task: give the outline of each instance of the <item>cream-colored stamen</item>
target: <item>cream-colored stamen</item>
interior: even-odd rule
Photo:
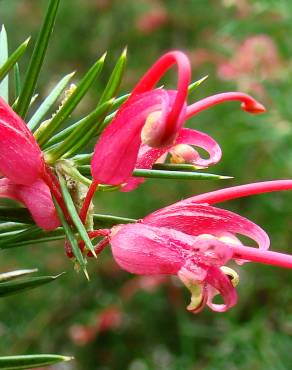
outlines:
[[[239,284],[239,276],[236,271],[226,266],[221,266],[220,269],[230,280],[234,288],[235,287]]]

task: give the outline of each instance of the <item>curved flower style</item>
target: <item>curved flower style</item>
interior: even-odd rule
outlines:
[[[238,100],[242,102],[242,109],[250,113],[259,113],[266,111],[264,107],[250,96],[237,92],[218,94],[202,100],[187,107],[186,101],[191,72],[189,60],[181,51],[172,51],[159,58],[139,82],[128,99],[122,106],[109,126],[105,129],[95,147],[93,158],[91,164],[91,171],[95,183],[102,183],[114,185],[119,185],[127,182],[130,177],[138,159],[138,164],[146,161],[142,153],[138,154],[142,144],[155,148],[167,147],[164,152],[168,151],[179,142],[181,144],[193,144],[203,147],[210,155],[209,162],[204,165],[215,163],[220,160],[221,153],[217,145],[214,153],[214,141],[205,134],[203,143],[201,142],[200,133],[194,131],[191,140],[187,135],[183,140],[179,139],[181,132],[185,120],[211,106],[225,101]],[[176,63],[178,68],[178,84],[177,91],[153,88],[170,67]],[[192,162],[198,165],[203,160],[197,155]]]
[[[89,233],[90,237],[105,236],[104,240],[100,243],[95,251],[100,252],[110,241],[114,258],[121,268],[131,273],[146,275],[155,275],[164,274],[177,275],[193,294],[188,310],[197,313],[207,304],[213,311],[223,312],[234,306],[237,301],[236,286],[238,279],[237,273],[224,265],[232,259],[240,263],[251,261],[274,265],[286,268],[292,268],[292,256],[280,253],[269,251],[269,238],[265,231],[249,220],[229,211],[211,206],[211,204],[240,197],[274,191],[292,189],[292,180],[279,180],[238,186],[196,196],[179,202],[152,213],[134,224],[120,225],[114,227],[110,230],[99,230]],[[249,238],[257,244],[259,248],[244,246],[237,237],[238,234]],[[224,304],[217,304],[212,301],[218,293],[222,296]]]
[[[0,172],[6,177],[0,179],[0,197],[10,198],[22,202],[29,209],[34,219],[38,226],[46,230],[51,230],[60,225],[55,209],[50,192],[51,183],[49,171],[46,167],[41,150],[33,136],[23,120],[11,109],[11,107],[0,98]]]

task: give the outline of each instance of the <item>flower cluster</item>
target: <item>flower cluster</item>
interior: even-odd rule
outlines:
[[[124,225],[120,224],[110,229],[87,230],[89,239],[103,237],[94,250],[99,254],[110,242],[114,259],[122,269],[134,274],[143,275],[176,275],[190,291],[192,296],[188,311],[199,312],[206,304],[214,311],[224,312],[237,303],[236,286],[239,280],[237,273],[225,264],[232,260],[240,264],[249,261],[265,263],[288,268],[292,268],[292,257],[279,253],[269,251],[269,236],[258,226],[245,218],[226,210],[214,207],[213,204],[232,199],[267,192],[292,189],[292,180],[280,180],[239,186],[191,197],[157,211],[134,223]],[[265,108],[251,96],[238,92],[227,92],[218,94],[188,105],[187,98],[191,75],[190,63],[185,54],[179,51],[173,51],[165,54],[157,60],[136,86],[127,100],[120,108],[109,125],[104,130],[96,143],[91,163],[92,181],[79,212],[80,221],[85,222],[93,195],[100,185],[113,185],[124,191],[132,191],[145,179],[133,177],[133,169],[150,169],[157,162],[163,163],[170,153],[172,163],[189,163],[200,168],[205,168],[221,160],[221,147],[210,137],[204,133],[183,127],[187,119],[212,106],[227,101],[240,101],[242,109],[252,114],[265,112]],[[0,178],[0,196],[20,201],[29,209],[37,225],[46,230],[51,230],[60,225],[52,197],[64,213],[68,223],[78,225],[66,212],[66,207],[54,169],[49,167],[45,162],[43,154],[34,137],[23,121],[4,101],[0,99],[0,171],[6,177]],[[154,87],[172,65],[177,65],[178,81],[176,90]],[[258,248],[243,245],[237,236],[241,235],[248,238],[257,244]],[[86,243],[85,239],[78,243],[82,254],[93,254],[84,247]],[[202,158],[193,146],[201,148],[209,154],[209,159]],[[219,294],[223,297],[223,304],[214,303],[214,297]]]

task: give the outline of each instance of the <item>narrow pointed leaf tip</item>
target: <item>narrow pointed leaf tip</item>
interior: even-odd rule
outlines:
[[[1,64],[0,73],[0,80],[2,80],[13,67],[22,56],[26,50],[27,47],[30,40],[30,37],[28,37],[11,55],[7,58],[6,62],[2,65]]]
[[[65,102],[61,108],[54,116],[44,127],[40,126],[38,130],[35,133],[35,137],[38,142],[40,146],[44,145],[51,137],[59,127],[63,124],[65,120],[72,112],[79,103],[89,89],[92,85],[101,71],[104,63],[106,52],[102,57],[98,59],[78,83],[75,89]]]
[[[37,39],[26,75],[22,90],[19,97],[15,110],[21,117],[25,117],[27,113],[30,103],[31,99],[34,94],[35,89],[40,72],[48,46],[54,25],[60,0],[50,0],[48,7],[47,12]]]
[[[33,355],[29,355],[7,356],[0,356],[0,368],[3,370],[21,370],[37,368],[48,366],[61,362],[71,361],[75,357],[57,355],[53,354],[37,354]]]
[[[9,282],[0,282],[0,297],[18,293],[26,290],[33,289],[45,284],[52,282],[61,276],[63,274],[58,274],[60,275],[52,276],[45,276],[26,278],[25,280],[12,282],[8,281]]]
[[[198,80],[190,84],[188,88],[188,94],[192,93],[196,88],[200,86],[203,82],[207,80],[209,76],[207,75]]]
[[[100,99],[99,104],[103,103],[108,100],[114,98],[117,92],[124,74],[126,63],[126,56],[127,52],[128,51],[124,50],[118,60],[111,74],[103,93]]]

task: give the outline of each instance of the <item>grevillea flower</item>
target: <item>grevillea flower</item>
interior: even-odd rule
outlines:
[[[205,134],[202,139],[203,134],[189,130],[182,133],[183,139],[179,137],[185,120],[202,111],[214,105],[225,101],[238,100],[242,102],[242,109],[250,113],[261,113],[266,109],[251,97],[245,94],[237,92],[224,93],[215,95],[188,106],[186,102],[191,73],[190,64],[186,55],[179,51],[172,51],[165,54],[159,59],[153,65],[137,84],[128,100],[124,103],[109,126],[103,132],[95,147],[91,168],[93,178],[95,183],[102,183],[114,185],[119,185],[127,182],[136,164],[140,147],[144,144],[150,147],[159,148],[165,147],[165,152],[169,151],[171,147],[180,144],[193,144],[202,147],[210,154],[209,162],[204,165],[212,164],[220,160],[221,153],[219,147],[215,145],[214,141]],[[177,90],[167,90],[163,88],[154,88],[156,84],[169,68],[176,63],[178,70],[178,81]],[[197,154],[197,159],[193,158],[193,164],[202,160]],[[140,154],[139,162],[144,161]]]
[[[60,224],[55,210],[48,184],[52,187],[54,187],[52,176],[45,164],[42,153],[35,139],[23,120],[0,98],[0,173],[6,177],[0,178],[0,197],[13,199],[21,202],[29,209],[37,225],[46,230],[51,230],[55,228]],[[58,191],[55,189],[56,197]]]
[[[214,311],[224,312],[236,304],[237,298],[235,287],[238,282],[238,277],[235,271],[224,265],[232,259],[241,264],[247,261],[251,261],[274,265],[287,268],[292,268],[292,256],[269,251],[269,238],[265,231],[255,224],[247,219],[229,211],[211,206],[211,204],[250,195],[280,190],[292,189],[292,180],[279,180],[238,186],[196,196],[179,202],[152,213],[134,224],[120,225],[114,227],[110,230],[98,230],[90,233],[91,238],[102,235],[106,238],[100,243],[95,251],[100,252],[110,241],[114,258],[121,268],[131,273],[146,275],[158,275],[162,274],[177,275],[192,293],[192,299],[188,309],[193,312],[199,312],[206,304]],[[244,236],[255,242],[259,248],[245,246],[238,240],[238,235]],[[223,299],[223,304],[216,304],[213,300],[219,293]]]

